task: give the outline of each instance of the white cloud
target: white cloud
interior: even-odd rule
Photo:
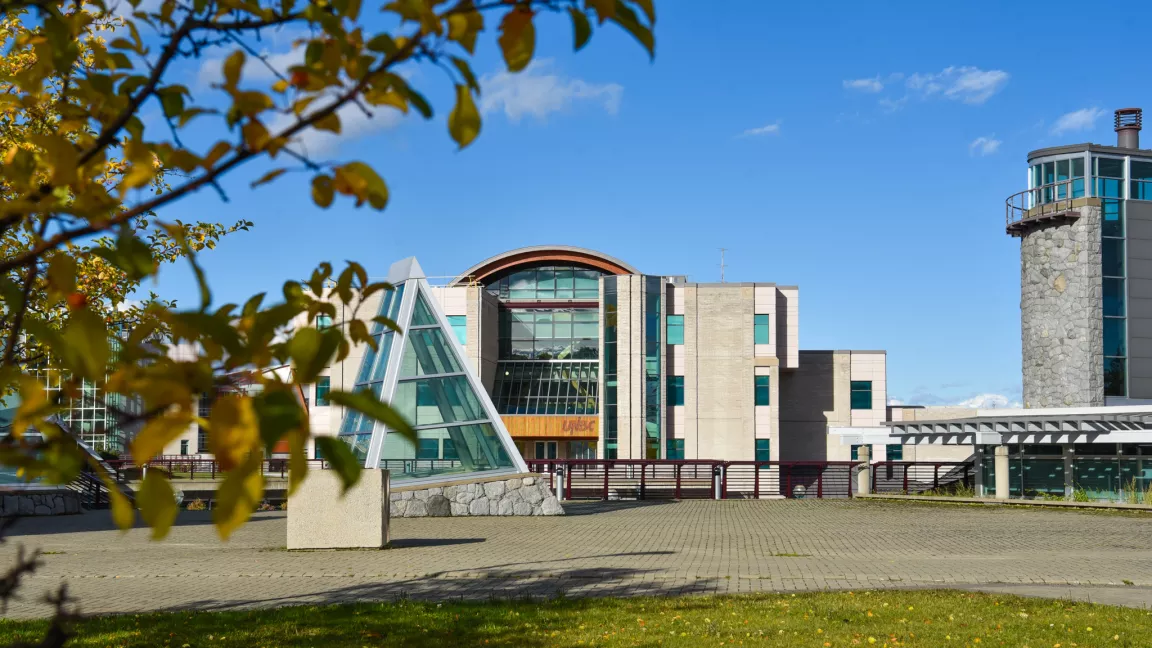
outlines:
[[[883,90],[884,84],[878,75],[878,77],[849,80],[843,80],[843,86],[845,89],[856,90],[868,93],[877,93]]]
[[[954,404],[951,406],[958,407],[989,409],[1019,408],[1023,405],[1018,401],[1013,400],[1006,395],[993,393],[978,394]]]
[[[998,151],[1002,141],[995,138],[992,134],[991,136],[982,136],[975,139],[969,146],[970,155],[975,156],[985,156],[993,154]]]
[[[1096,107],[1090,107],[1067,113],[1058,118],[1052,128],[1051,133],[1055,135],[1060,135],[1068,132],[1075,131],[1090,130],[1094,128],[1097,120],[1107,114],[1107,111]]]
[[[335,154],[342,142],[352,140],[362,140],[380,131],[393,128],[403,120],[404,114],[395,109],[383,106],[369,108],[371,116],[367,115],[358,105],[349,103],[338,109],[336,113],[341,123],[341,131],[338,135],[330,132],[313,129],[306,129],[292,139],[292,149],[311,158],[323,158]],[[296,121],[294,116],[281,114],[267,124],[269,132],[276,133],[291,126]]]
[[[269,81],[276,77],[269,65],[282,75],[287,76],[287,71],[290,66],[302,63],[304,54],[303,47],[278,53],[261,52],[265,62],[249,55],[242,70],[241,79],[242,85],[245,81],[264,82]],[[197,81],[200,86],[206,88],[223,80],[222,72],[223,58],[213,57],[204,60],[199,69]]]
[[[776,122],[759,127],[748,129],[741,133],[740,137],[750,137],[779,134],[781,123],[778,119]]]
[[[844,88],[873,94],[881,92],[903,79],[905,92],[900,98],[882,97],[877,102],[884,112],[894,112],[902,108],[911,96],[923,100],[941,98],[976,105],[982,104],[1005,87],[1011,75],[1004,70],[986,70],[972,66],[950,66],[938,72],[909,74],[893,73],[886,76],[842,81]]]
[[[909,76],[905,85],[925,98],[941,95],[948,99],[961,101],[970,104],[982,104],[1006,85],[1010,75],[1002,70],[985,70],[971,66],[950,66],[938,73],[916,73]]]
[[[479,105],[481,112],[486,114],[501,111],[513,122],[518,122],[525,114],[543,120],[548,114],[568,109],[576,102],[590,102],[598,104],[609,114],[615,114],[619,109],[624,87],[615,83],[597,84],[563,76],[551,70],[552,62],[549,58],[531,62],[527,68],[517,74],[504,71],[482,77],[480,83],[482,90]]]

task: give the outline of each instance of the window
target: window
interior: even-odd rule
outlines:
[[[754,316],[754,344],[770,344],[770,316],[766,314],[758,314]]]
[[[599,313],[597,309],[516,309],[502,308],[499,315],[499,360],[596,360],[599,356]]]
[[[862,409],[872,409],[872,381],[851,381],[850,385],[851,397],[851,409],[855,410]]]
[[[670,439],[672,438],[666,440],[666,459],[673,460],[684,460],[684,439]]]
[[[328,393],[330,389],[330,376],[323,376],[318,378],[315,387],[315,398],[314,400],[315,406],[329,406]]]
[[[600,270],[582,268],[571,266],[547,266],[538,268],[518,269],[486,284],[486,290],[497,295],[502,299],[527,300],[563,299],[568,300],[599,300],[599,278],[603,274]]]
[[[189,454],[189,440],[185,439],[180,441],[180,455],[185,456]]]
[[[770,439],[755,439],[755,461],[771,461],[770,450]]]
[[[417,459],[439,459],[439,439],[431,438],[418,439]]]
[[[886,452],[886,461],[903,461],[903,446],[900,444],[888,444],[885,446]]]
[[[499,361],[497,365],[495,383],[491,392],[493,402],[500,414],[550,414],[589,415],[598,413],[599,362],[569,362]]]
[[[197,424],[197,453],[202,454],[211,453],[208,438],[208,430],[202,425]],[[201,395],[198,404],[198,416],[206,420],[210,418],[212,405],[211,398],[205,395]]]
[[[756,406],[766,406],[770,405],[770,376],[754,376],[754,402]]]
[[[859,461],[859,449],[864,445],[851,445],[851,461]],[[869,454],[870,460],[875,459],[872,455],[872,448],[868,446],[869,450]]]
[[[331,327],[333,323],[332,317],[325,314],[321,314],[316,316],[316,328],[320,330],[324,330]]]
[[[667,343],[670,345],[684,345],[684,315],[667,315]]]
[[[667,376],[667,398],[669,406],[680,406],[684,405],[684,376]]]
[[[537,441],[535,444],[535,459],[540,460],[553,459],[557,459],[557,441]]]
[[[466,345],[466,316],[462,315],[450,315],[446,317],[457,339],[461,345]]]
[[[319,460],[323,460],[324,458],[321,445],[317,443],[314,443],[314,459]]]

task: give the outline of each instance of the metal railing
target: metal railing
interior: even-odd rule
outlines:
[[[957,494],[974,493],[976,472],[974,462],[896,462],[877,462],[871,466],[871,489],[873,493],[904,494]]]
[[[1014,194],[1006,199],[1006,225],[1011,226],[1022,221],[1044,215],[1052,215],[1071,211],[1073,200],[1085,197],[1086,177],[1077,177],[1071,179],[1043,185]]]
[[[157,457],[141,464],[131,459],[111,460],[105,461],[113,471],[118,482],[122,482],[142,478],[144,468],[164,470],[172,479],[207,479],[212,480],[225,473],[215,459],[205,459],[180,456],[178,457]],[[262,471],[265,476],[287,477],[289,459],[273,458],[262,460]],[[327,469],[329,464],[324,460],[307,460],[308,468]]]
[[[854,492],[854,477],[859,464],[851,461],[762,461],[672,460],[528,460],[530,471],[548,475],[550,487],[562,494],[563,499],[640,500],[802,498],[850,498]]]
[[[110,506],[111,498],[107,485],[93,474],[88,472],[81,472],[74,481],[66,485],[69,489],[78,493],[81,506],[90,509],[101,509]],[[134,494],[129,490],[121,489],[130,502],[134,501]]]

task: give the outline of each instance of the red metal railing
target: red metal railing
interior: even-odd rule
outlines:
[[[973,491],[975,487],[975,468],[973,462],[878,462],[872,465],[871,484],[873,493],[916,494],[934,493],[943,494],[961,494]]]
[[[131,459],[109,460],[105,462],[115,471],[116,481],[124,481],[133,477],[140,478],[140,474],[130,475],[144,467],[162,469],[173,478],[184,479],[215,479],[224,473],[216,460],[182,456],[172,457],[153,458],[142,465]],[[265,475],[286,478],[288,473],[288,459],[273,458],[263,460],[262,470]],[[323,460],[307,460],[309,468],[327,469],[329,464]]]
[[[556,479],[562,479],[564,499],[637,500],[667,499],[841,498],[851,497],[854,491],[854,477],[858,464],[854,462],[805,461],[781,462],[694,460],[531,460],[527,462],[531,471],[549,475],[551,489],[556,490]]]

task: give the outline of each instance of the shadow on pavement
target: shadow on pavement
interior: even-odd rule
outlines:
[[[9,534],[8,539],[17,539],[24,537],[58,534],[111,531],[118,531],[109,510],[94,510],[74,515],[48,516],[30,516],[20,518]],[[212,511],[194,511],[180,510],[173,528],[213,524]],[[255,512],[246,524],[282,519],[288,515],[286,511]],[[134,529],[148,528],[138,516]]]
[[[600,514],[659,506],[671,506],[680,503],[674,500],[636,500],[614,501],[569,500],[562,503],[566,516],[583,516]]]
[[[398,549],[422,547],[435,547],[466,544],[482,543],[486,541],[486,538],[404,538],[391,540],[391,549]]]

